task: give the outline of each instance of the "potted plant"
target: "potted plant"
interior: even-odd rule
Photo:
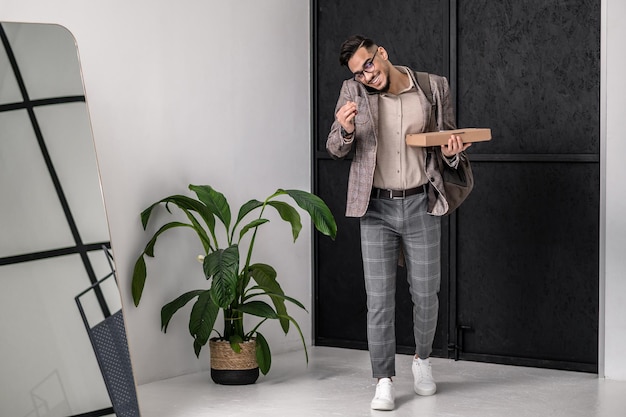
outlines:
[[[271,352],[266,339],[259,331],[259,327],[268,319],[277,319],[286,335],[292,323],[298,331],[304,347],[305,356],[308,364],[308,354],[303,334],[298,323],[287,312],[287,302],[305,310],[302,303],[284,293],[278,281],[275,269],[267,264],[251,262],[258,227],[270,221],[263,216],[267,207],[276,209],[281,219],[290,224],[294,243],[302,227],[299,213],[293,205],[277,198],[283,196],[290,197],[298,206],[309,214],[316,229],[325,235],[335,238],[337,227],[333,216],[326,204],[314,194],[299,190],[278,190],[263,201],[252,199],[241,206],[235,221],[231,225],[231,208],[225,196],[208,185],[189,185],[189,189],[195,193],[195,197],[172,195],[155,202],[140,214],[144,231],[155,208],[163,204],[169,213],[173,205],[185,214],[189,222],[171,221],[161,226],[148,242],[135,264],[132,279],[132,295],[135,306],[139,305],[147,275],[145,256],[154,257],[154,247],[159,236],[170,229],[184,227],[194,230],[204,249],[204,254],[197,257],[203,264],[204,277],[208,282],[207,287],[186,292],[161,308],[161,326],[165,333],[173,315],[190,301],[195,300],[190,313],[189,327],[196,356],[200,354],[202,348],[210,339],[211,349],[211,374],[214,382],[228,384],[254,383],[260,372],[266,375],[271,366]],[[249,330],[244,329],[244,314],[260,317],[260,322]],[[229,369],[219,363],[242,362],[241,369]],[[250,237],[244,258],[240,253],[243,237]],[[221,332],[215,327],[220,310],[223,314],[223,326]],[[242,352],[249,352],[253,359],[243,359]],[[215,229],[221,224],[224,231]],[[214,354],[223,356],[215,359]],[[225,354],[233,357],[224,359]],[[253,212],[259,215],[252,218]]]

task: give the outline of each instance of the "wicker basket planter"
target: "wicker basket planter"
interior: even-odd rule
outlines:
[[[223,341],[215,339],[209,341],[211,364],[211,378],[215,383],[225,385],[243,385],[255,383],[259,375],[259,369],[256,358],[256,343],[254,339],[240,344],[241,348],[241,352],[237,353],[233,351],[228,341]]]

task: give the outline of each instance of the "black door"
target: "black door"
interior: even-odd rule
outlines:
[[[344,218],[345,194],[350,160],[336,161],[329,158],[324,149],[341,81],[350,74],[338,64],[338,47],[345,38],[356,32],[370,37],[387,48],[392,63],[447,76],[455,93],[458,127],[491,127],[494,140],[474,145],[469,151],[477,183],[471,196],[457,212],[443,221],[442,240],[443,265],[439,323],[434,348],[434,356],[597,372],[599,249],[599,93],[600,1],[567,2],[538,0],[519,2],[467,1],[340,1],[320,0],[312,2],[313,28],[314,189],[331,207],[338,221],[338,240],[316,239],[315,342],[319,345],[366,348],[366,311],[361,262],[358,220]],[[398,353],[412,353],[411,306],[403,268],[398,270],[397,319]]]

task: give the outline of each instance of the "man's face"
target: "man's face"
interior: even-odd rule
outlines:
[[[366,86],[380,91],[384,91],[388,88],[389,76],[388,68],[384,63],[383,55],[385,49],[379,48],[373,52],[368,51],[365,47],[360,47],[350,59],[347,66],[354,75],[354,79],[360,82]]]

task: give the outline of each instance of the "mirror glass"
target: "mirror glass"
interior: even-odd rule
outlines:
[[[124,383],[108,378],[106,366],[131,377],[131,383],[123,388],[131,398],[134,410],[116,415],[138,415],[121,311],[120,295],[116,285],[114,267],[93,142],[75,40],[65,28],[54,25],[0,22],[0,231],[0,345],[3,358],[0,367],[0,415],[16,417],[45,416],[114,415],[112,384]],[[103,326],[106,334],[104,345],[94,336]],[[114,355],[99,354],[103,347]],[[115,317],[120,318],[113,327],[108,324]],[[126,356],[125,360],[116,361],[116,355]]]

